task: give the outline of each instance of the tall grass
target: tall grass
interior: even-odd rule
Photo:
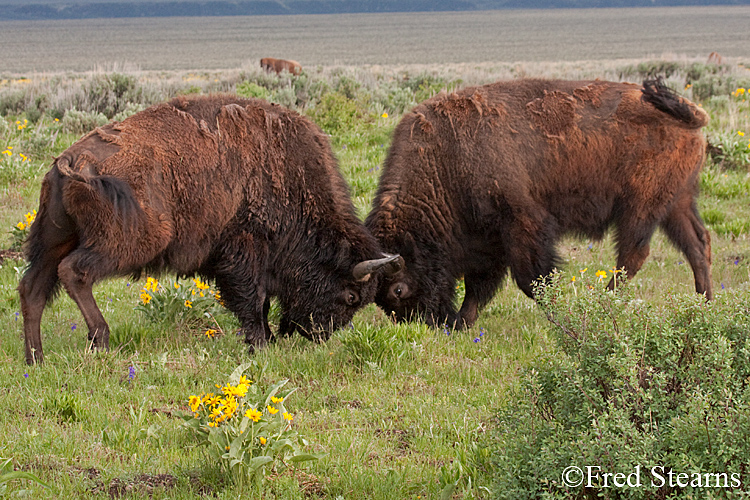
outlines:
[[[482,312],[475,328],[451,335],[416,324],[394,325],[372,304],[356,315],[351,327],[337,332],[326,344],[311,343],[297,336],[280,340],[254,356],[269,381],[289,379],[289,386],[298,388],[292,400],[295,430],[311,442],[309,452],[326,456],[308,465],[276,466],[259,486],[240,490],[184,428],[178,414],[188,411],[188,397],[211,389],[248,358],[231,314],[216,314],[217,335],[206,336],[204,324],[151,320],[137,312],[143,283],[111,279],[95,287],[95,296],[112,328],[110,353],[89,352],[80,311],[64,293],[46,310],[42,327],[47,356],[44,366],[24,366],[22,330],[16,287],[24,262],[8,257],[0,268],[0,454],[18,470],[32,473],[53,488],[20,479],[6,481],[0,494],[48,498],[331,498],[487,498],[493,486],[495,410],[514,404],[512,389],[527,367],[558,349],[545,314],[510,282]],[[306,113],[328,132],[361,217],[367,213],[395,123],[413,104],[439,91],[518,76],[625,79],[637,82],[659,68],[669,67],[668,84],[702,103],[713,117],[707,133],[714,149],[701,179],[700,208],[713,235],[713,276],[718,295],[732,296],[750,277],[750,219],[747,160],[748,104],[736,89],[747,88],[748,69],[734,63],[713,67],[682,59],[668,63],[654,60],[598,64],[447,65],[399,67],[324,67],[308,69],[301,77],[267,75],[254,67],[218,72],[150,72],[125,69],[76,74],[37,75],[0,83],[0,146],[10,153],[0,154],[0,227],[7,227],[6,248],[13,242],[12,230],[38,204],[39,186],[50,160],[101,120],[118,119],[156,102],[187,93],[229,92],[266,98]],[[630,286],[633,299],[668,308],[672,297],[692,294],[694,277],[683,256],[657,234],[648,260]],[[575,276],[582,270],[610,269],[615,260],[610,237],[599,243],[571,238],[561,243],[562,272]]]

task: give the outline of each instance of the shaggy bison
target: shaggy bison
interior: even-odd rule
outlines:
[[[88,134],[57,157],[42,183],[39,211],[24,249],[30,265],[19,285],[28,364],[43,361],[40,325],[43,310],[62,284],[83,313],[93,346],[108,348],[109,328],[92,296],[92,286],[104,277],[170,270],[182,276],[197,273],[216,282],[227,308],[239,318],[246,341],[254,348],[262,347],[272,335],[267,320],[270,297],[277,296],[282,313],[279,333],[288,334],[297,329],[306,336],[321,335],[348,322],[359,307],[373,300],[378,279],[367,279],[381,268],[398,269],[398,256],[383,257],[376,242],[357,217],[326,137],[319,128],[298,114],[260,100],[244,100],[229,96],[180,98],[151,107],[119,123],[111,123]]]
[[[400,253],[405,261],[404,270],[381,282],[375,302],[399,321],[415,315],[432,324],[471,326],[510,270],[518,286],[531,298],[534,281],[551,273],[557,261],[554,244],[564,232],[599,239],[613,225],[618,253],[617,268],[624,268],[630,277],[636,274],[649,253],[649,242],[657,225],[686,256],[693,269],[697,292],[712,298],[710,237],[696,210],[698,174],[704,160],[705,140],[699,129],[707,124],[709,115],[689,101],[677,96],[659,81],[647,81],[642,85],[601,81],[552,81],[528,79],[475,87],[429,99],[408,113],[397,127],[366,225],[387,251]],[[454,311],[455,281],[463,275],[466,295],[459,311]]]
[[[270,58],[261,58],[260,63],[261,67],[268,72],[273,71],[277,74],[287,71],[293,75],[299,75],[302,70],[301,64],[293,60],[289,60]]]

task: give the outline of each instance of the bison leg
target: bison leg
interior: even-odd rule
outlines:
[[[88,327],[88,338],[91,343],[92,348],[100,348],[109,349],[109,327],[95,301],[93,294],[93,284],[101,278],[108,275],[114,274],[114,269],[103,260],[91,252],[79,249],[64,258],[58,267],[58,275],[66,291],[76,303],[80,310]]]
[[[59,283],[58,278],[57,267],[61,259],[58,252],[50,252],[42,259],[32,263],[20,281],[18,288],[24,324],[25,348],[25,356],[27,364],[40,363],[44,360],[41,337],[41,319],[45,306],[52,298]]]
[[[534,283],[546,277],[553,272],[557,258],[554,246],[557,234],[555,221],[551,216],[534,218],[521,213],[513,224],[508,240],[508,245],[512,274],[519,288],[530,298],[534,298]]]
[[[263,286],[256,279],[257,273],[246,272],[235,268],[232,273],[217,273],[216,282],[226,306],[231,311],[236,315],[241,324],[241,331],[252,353],[264,347],[272,337],[272,333],[268,324],[267,317],[270,306],[270,301]]]
[[[617,246],[618,252],[617,269],[621,269],[626,272],[628,278],[635,276],[640,269],[650,252],[650,243],[655,227],[653,224],[646,224],[627,221],[618,225],[617,234]],[[608,284],[608,289],[613,290],[616,285],[616,274]]]
[[[479,312],[492,298],[507,274],[507,268],[504,264],[494,269],[490,270],[486,273],[467,274],[465,277],[465,296],[458,314],[458,319],[456,323],[456,328],[471,327],[476,322]]]
[[[707,300],[712,300],[711,261],[711,247],[710,234],[703,224],[694,201],[691,197],[685,196],[677,202],[667,217],[660,225],[672,243],[683,252],[690,264],[694,274],[696,293],[705,294]]]

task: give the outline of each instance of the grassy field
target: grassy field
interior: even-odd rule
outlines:
[[[205,446],[201,448],[178,415],[189,412],[189,396],[218,390],[237,367],[251,359],[235,332],[238,326],[232,315],[218,312],[210,319],[179,316],[153,322],[138,310],[145,281],[114,279],[95,287],[95,296],[112,329],[111,352],[90,352],[80,312],[66,295],[46,310],[42,326],[46,358],[44,366],[27,367],[23,362],[23,336],[16,287],[24,266],[22,259],[5,258],[0,275],[0,456],[12,459],[0,473],[0,497],[57,498],[285,498],[370,499],[487,498],[501,490],[491,464],[496,410],[514,403],[511,390],[533,361],[556,352],[546,315],[510,282],[481,314],[474,329],[454,334],[416,324],[394,325],[372,304],[359,313],[350,328],[335,333],[328,343],[314,344],[297,336],[279,341],[251,358],[266,369],[255,382],[260,386],[288,379],[287,388],[298,388],[283,404],[293,417],[292,428],[309,441],[306,451],[322,456],[313,462],[269,468],[264,480],[248,485],[237,484]],[[750,72],[740,59],[720,66],[683,58],[665,59],[601,63],[544,63],[381,67],[323,67],[296,78],[268,76],[253,68],[203,72],[131,71],[38,75],[28,78],[6,78],[0,85],[0,223],[9,233],[3,246],[9,249],[22,234],[18,225],[37,205],[40,182],[52,159],[95,124],[122,117],[176,94],[227,91],[267,98],[307,113],[329,133],[360,215],[366,215],[394,127],[404,110],[441,89],[527,75],[575,78],[598,77],[636,81],[655,72],[670,75],[667,82],[708,109],[713,119],[706,131],[713,148],[701,180],[700,208],[713,240],[713,279],[719,302],[743,291],[750,276],[749,120],[747,96],[737,90],[750,86]],[[676,296],[693,294],[693,276],[684,258],[657,233],[649,259],[630,285],[634,299],[663,307]],[[565,277],[611,269],[615,261],[610,237],[598,242],[568,238],[561,243]],[[34,474],[52,488],[10,476],[12,470]],[[159,277],[169,286],[171,277]]]
[[[0,74],[29,74],[34,72],[87,71],[114,64],[145,70],[225,69],[257,65],[260,57],[278,57],[297,60],[307,69],[322,65],[374,65],[506,62],[599,61],[653,57],[707,57],[713,50],[727,57],[748,56],[746,37],[750,6],[730,6],[653,8],[514,10],[480,12],[228,17],[107,19],[56,21],[0,21],[0,43],[8,54],[0,68]]]

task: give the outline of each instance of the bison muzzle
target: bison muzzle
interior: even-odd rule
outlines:
[[[555,243],[562,234],[571,233],[600,239],[613,226],[618,254],[617,266],[633,278],[649,254],[649,242],[656,228],[660,226],[672,243],[684,253],[693,269],[696,291],[712,299],[710,237],[696,209],[699,172],[703,164],[706,144],[700,129],[708,123],[708,115],[691,102],[676,95],[660,81],[647,81],[642,85],[597,81],[553,81],[529,79],[489,84],[431,98],[408,113],[397,126],[366,227],[379,239],[384,251],[402,254],[406,266],[392,277],[382,280],[375,300],[378,305],[401,321],[416,315],[433,324],[471,326],[510,271],[518,286],[531,298],[535,281],[552,273],[557,261]],[[456,280],[465,277],[465,297],[458,313],[453,307]]]
[[[43,361],[40,325],[43,310],[62,285],[83,313],[92,346],[108,348],[110,330],[92,295],[93,284],[105,277],[171,271],[181,276],[198,274],[215,281],[227,308],[236,315],[251,349],[264,346],[272,336],[267,319],[270,297],[278,297],[282,314],[279,333],[288,334],[296,330],[307,336],[326,337],[329,331],[348,323],[358,308],[373,300],[381,269],[399,271],[400,256],[383,256],[377,243],[356,216],[345,182],[339,171],[327,138],[317,126],[298,114],[264,101],[221,96],[178,98],[94,130],[57,157],[42,183],[39,211],[24,248],[29,265],[19,285],[27,363]]]

